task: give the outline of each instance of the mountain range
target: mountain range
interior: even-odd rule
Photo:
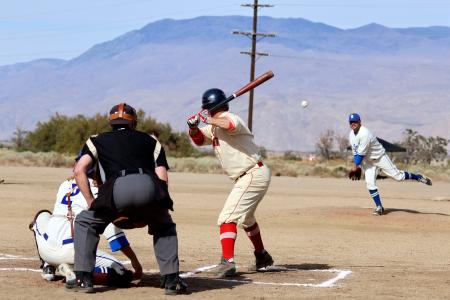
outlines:
[[[270,53],[257,60],[256,75],[272,70],[276,76],[255,90],[253,129],[257,143],[267,149],[280,151],[291,150],[312,151],[319,136],[328,129],[333,129],[339,135],[348,135],[347,115],[352,112],[360,113],[364,124],[378,136],[391,141],[399,141],[405,128],[413,128],[422,134],[450,138],[450,27],[402,28],[389,28],[375,23],[352,29],[343,29],[298,18],[273,18],[265,16],[258,19],[258,31],[275,33],[276,37],[259,40],[257,51]],[[0,121],[0,139],[9,139],[17,126],[31,131],[39,121],[45,121],[56,112],[68,115],[106,113],[112,105],[124,101],[145,111],[160,122],[167,122],[176,130],[186,130],[185,119],[200,109],[201,95],[206,89],[217,87],[230,94],[249,81],[249,56],[239,54],[250,49],[250,40],[244,36],[231,34],[232,30],[251,31],[252,18],[240,16],[212,17],[205,16],[192,19],[180,20],[166,19],[151,23],[140,29],[128,32],[112,40],[97,44],[81,55],[70,60],[43,59],[0,67],[0,110],[4,113]],[[248,96],[244,95],[230,103],[230,110],[247,119]],[[299,103],[305,99],[309,101],[308,108],[302,108]]]

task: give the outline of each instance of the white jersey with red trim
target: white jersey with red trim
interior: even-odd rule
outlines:
[[[233,181],[241,175],[255,166],[259,162],[261,161],[260,149],[254,142],[254,136],[240,117],[227,111],[228,112],[220,112],[219,117],[223,117],[229,119],[232,124],[230,129],[223,129],[216,126],[208,125],[200,129],[204,136],[204,144],[212,144],[217,158],[218,158],[224,170]]]
[[[37,228],[38,232],[36,233],[43,236],[50,247],[57,248],[67,244],[73,243],[73,241],[70,222],[67,217],[68,213],[68,194],[70,194],[71,205],[74,216],[78,215],[81,211],[86,210],[88,206],[86,201],[78,187],[74,179],[70,179],[63,182],[59,187],[52,215],[48,222],[45,232],[39,232],[39,225]],[[115,226],[111,223],[106,228],[103,235],[108,241],[111,249],[114,252],[121,249],[121,248],[130,245],[123,231]],[[95,198],[98,192],[98,188],[93,185],[90,178],[90,188]]]
[[[361,126],[356,136],[353,130],[350,131],[349,136],[349,141],[352,149],[353,155],[358,155],[363,156],[368,159],[378,159],[385,154],[385,150],[383,146],[379,142],[377,138],[365,127]]]

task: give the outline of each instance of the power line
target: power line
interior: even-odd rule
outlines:
[[[250,70],[250,83],[255,79],[255,70],[256,56],[268,56],[269,54],[256,51],[256,43],[261,39],[267,37],[275,37],[275,34],[271,33],[257,33],[257,27],[258,9],[261,8],[273,7],[273,5],[267,4],[258,4],[258,0],[254,0],[254,4],[243,4],[240,6],[253,8],[253,28],[252,32],[234,31],[233,30],[232,34],[238,34],[246,36],[252,39],[252,47],[251,52],[245,51],[241,51],[240,54],[250,55],[251,59]],[[253,107],[254,90],[252,89],[249,93],[248,123],[248,127],[252,132]],[[260,38],[258,41],[258,37]]]
[[[407,4],[389,3],[369,3],[365,4],[359,3],[348,3],[342,2],[338,3],[334,2],[326,3],[316,3],[318,2],[310,3],[297,3],[299,2],[293,3],[277,3],[277,6],[305,7],[327,7],[329,8],[334,7],[341,8],[339,7],[348,8],[420,8],[422,7],[429,8],[450,7],[450,2],[446,1],[442,2],[437,2],[425,1],[423,2],[411,2]]]

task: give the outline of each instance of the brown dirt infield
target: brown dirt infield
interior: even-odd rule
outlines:
[[[187,278],[192,294],[177,297],[181,299],[366,299],[442,299],[450,297],[450,183],[436,182],[430,187],[414,182],[398,183],[388,179],[379,181],[379,189],[388,214],[381,216],[372,216],[372,203],[363,182],[354,182],[344,179],[301,177],[297,178],[273,177],[271,186],[257,213],[265,245],[279,266],[287,267],[290,271],[271,273],[255,273],[248,270],[253,258],[251,246],[243,231],[239,230],[235,256],[239,267],[235,281],[213,279],[205,272]],[[218,263],[220,252],[216,222],[219,211],[232,184],[225,175],[170,173],[170,189],[176,204],[173,215],[179,234],[181,269],[185,272]],[[28,224],[38,209],[52,208],[56,191],[61,181],[70,174],[70,169],[19,167],[0,167],[0,177],[6,180],[0,186],[0,258],[8,254],[25,258],[36,257],[34,242]],[[127,289],[116,289],[99,286],[95,295],[82,295],[65,292],[61,281],[45,282],[36,271],[6,271],[5,268],[22,268],[39,269],[38,260],[0,259],[0,297],[4,299],[92,298],[101,299],[161,299],[166,297],[158,287],[158,274],[146,273],[140,283]],[[126,232],[145,269],[157,269],[151,241],[144,228]],[[352,273],[329,288],[316,286],[336,277],[340,273],[325,272],[330,269],[348,270]],[[103,241],[101,247],[106,247]]]

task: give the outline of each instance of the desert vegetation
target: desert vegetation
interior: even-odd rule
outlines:
[[[82,115],[78,115],[71,117],[57,113],[45,122],[38,122],[35,130],[27,132],[17,127],[12,140],[12,147],[19,152],[27,151],[36,152],[53,152],[71,154],[76,154],[81,148],[89,136],[110,130],[108,123],[108,116],[99,114],[92,117],[86,117]],[[187,133],[174,132],[169,124],[165,123],[160,123],[150,116],[146,116],[144,111],[138,110],[138,124],[137,129],[157,136],[160,141],[164,144],[166,151],[170,152],[172,156],[178,157],[185,156],[197,156],[202,155],[191,145]]]
[[[48,121],[38,123],[35,130],[29,133],[17,127],[9,147],[0,144],[0,166],[72,167],[76,154],[81,148],[87,138],[91,135],[109,130],[107,115],[98,114],[90,118],[80,115],[72,117],[56,114]],[[294,151],[287,151],[275,155],[262,147],[261,152],[265,162],[270,168],[273,176],[311,176],[345,178],[352,161],[351,152],[347,149],[348,141],[346,136],[338,135],[332,130],[328,130],[318,138],[315,152],[307,154]],[[168,155],[169,164],[172,172],[215,173],[222,173],[222,169],[211,151],[200,151],[192,145],[187,134],[173,131],[169,124],[163,124],[139,111],[138,129],[156,135],[164,146]],[[450,167],[447,152],[449,140],[439,137],[426,137],[411,129],[405,129],[403,140],[395,144],[405,147],[406,152],[389,154],[399,168],[426,174],[436,180],[450,181]]]

